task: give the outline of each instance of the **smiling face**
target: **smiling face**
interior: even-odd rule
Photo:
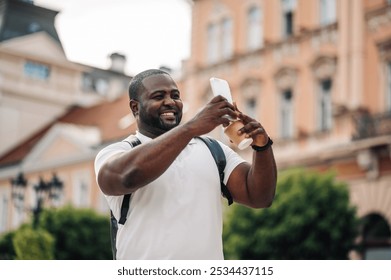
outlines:
[[[165,74],[157,74],[145,78],[142,82],[142,87],[138,95],[138,100],[131,100],[130,105],[133,112],[137,120],[139,132],[149,137],[154,138],[162,134],[179,125],[182,117],[182,112],[183,106],[177,86],[170,76]]]

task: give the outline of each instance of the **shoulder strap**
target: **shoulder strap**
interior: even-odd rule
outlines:
[[[206,136],[202,137],[198,137],[207,145],[218,167],[220,179],[221,191],[223,195],[228,201],[228,205],[232,205],[233,201],[232,195],[227,187],[224,183],[224,171],[226,164],[226,160],[225,155],[221,147],[216,140]],[[121,205],[120,218],[118,223],[123,225],[126,221],[129,208],[129,203],[131,194],[125,194]],[[133,147],[137,146],[137,145],[141,144],[140,140],[135,137],[131,141],[123,140],[129,143]]]
[[[125,224],[127,218],[127,214],[129,209],[129,205],[131,194],[125,194],[121,205],[120,218],[118,222],[120,224]],[[141,141],[135,136],[129,141],[125,140],[123,141],[129,143],[132,147],[136,147],[137,145],[141,144]]]
[[[123,200],[121,205],[120,218],[118,222],[114,216],[112,211],[110,211],[110,217],[111,229],[110,227],[111,243],[112,251],[114,261],[116,258],[116,251],[117,253],[116,244],[116,237],[118,229],[118,223],[123,225],[126,221],[127,215],[127,213],[129,209],[129,205],[131,194],[128,194],[124,195]],[[133,147],[137,146],[137,145],[141,144],[140,140],[135,136],[129,141],[127,140],[123,140],[123,141],[128,143]]]
[[[231,194],[229,190],[225,184],[224,183],[224,171],[226,164],[226,160],[225,155],[220,145],[216,140],[206,136],[201,136],[197,138],[201,139],[205,144],[206,144],[210,151],[218,167],[220,179],[221,191],[223,195],[228,201],[228,205],[231,205],[233,203],[233,199]]]

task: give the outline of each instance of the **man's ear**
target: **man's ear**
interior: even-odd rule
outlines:
[[[139,102],[135,101],[137,100],[131,99],[129,103],[130,108],[133,114],[133,116],[137,117],[136,116],[138,115],[139,109]]]

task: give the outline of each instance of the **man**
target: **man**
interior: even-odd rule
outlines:
[[[253,139],[252,145],[254,149],[252,166],[246,162],[229,147],[220,142],[226,156],[225,182],[235,202],[251,207],[260,208],[269,207],[274,199],[277,172],[270,139],[260,123],[236,110],[234,106],[221,96],[214,97],[199,113],[186,123],[180,125],[183,106],[178,88],[169,74],[161,70],[151,69],[140,73],[133,78],[129,86],[130,108],[137,121],[138,129],[136,136],[142,143],[134,148],[124,141],[112,144],[100,151],[95,160],[95,168],[98,184],[115,216],[118,220],[124,194],[132,193],[126,224],[119,226],[117,238],[117,259],[223,259],[222,238],[222,208],[219,176],[216,165],[206,145],[197,136],[207,134],[219,125],[228,126],[230,121],[223,115],[241,119],[245,125],[237,133],[244,133]]]

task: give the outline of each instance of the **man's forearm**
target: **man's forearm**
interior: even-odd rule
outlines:
[[[269,207],[273,201],[275,193],[277,178],[277,169],[274,157],[272,148],[270,147],[267,149],[259,152],[255,151],[253,153],[253,162],[249,171],[247,180],[247,184],[248,192],[254,207],[260,208]]]
[[[191,130],[185,125],[181,125],[169,131],[147,143],[137,147],[126,153],[109,161],[103,166],[98,178],[100,186],[105,193],[109,195],[120,195],[126,193],[132,192],[156,179],[166,170],[185,147],[193,137]]]

